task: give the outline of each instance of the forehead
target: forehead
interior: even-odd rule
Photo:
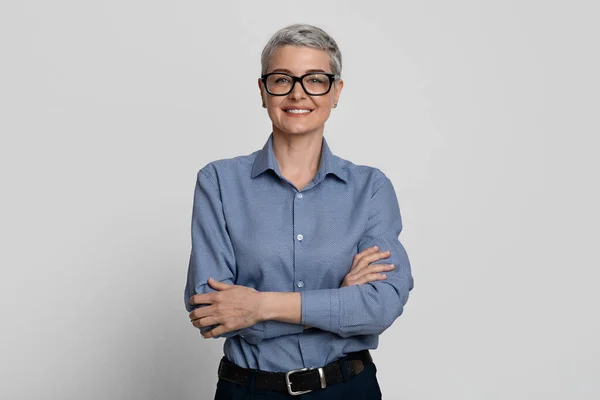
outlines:
[[[330,61],[329,55],[326,51],[303,47],[287,45],[276,48],[269,61],[269,72],[276,70],[287,70],[296,75],[301,75],[311,70],[321,70],[327,72],[331,72]]]

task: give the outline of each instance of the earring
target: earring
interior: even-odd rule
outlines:
[[[336,108],[337,107],[337,103],[334,103],[333,108]]]
[[[262,106],[264,108],[266,108],[266,105],[263,101]]]

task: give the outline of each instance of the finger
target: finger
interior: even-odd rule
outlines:
[[[365,257],[378,251],[379,247],[378,246],[375,246],[364,249],[362,252],[357,253],[356,258],[359,261],[363,259]]]
[[[371,254],[376,252],[379,248],[378,246],[374,246],[365,249],[354,256],[352,264],[350,270],[351,270],[355,269],[360,262],[367,256]]]
[[[213,289],[220,290],[226,290],[236,285],[234,285],[218,281],[212,278],[210,278],[208,279],[208,283]]]
[[[365,256],[375,252],[378,250],[379,250],[379,246],[371,246],[373,247],[368,247],[362,251],[356,254],[356,257],[359,259],[363,258]]]
[[[357,284],[362,284],[371,282],[376,281],[384,280],[388,277],[384,274],[376,273],[371,273],[362,276]]]
[[[223,325],[218,325],[218,326],[211,330],[207,332],[206,331],[206,335],[202,335],[206,338],[218,336],[230,331],[233,330],[228,328]]]
[[[213,297],[212,293],[206,293],[202,294],[197,294],[190,297],[189,302],[190,305],[208,304],[212,304],[214,300]]]
[[[388,250],[385,251],[377,252],[373,254],[369,254],[368,256],[364,257],[363,261],[365,261],[369,263],[385,258],[387,258],[391,256],[391,252]]]
[[[364,255],[372,253],[378,250],[380,248],[376,245],[371,247],[370,247],[363,250],[363,251],[359,253],[357,254],[362,254]]]
[[[370,273],[389,271],[393,270],[396,266],[393,264],[370,264],[368,268],[366,270]]]
[[[355,280],[362,282],[365,278],[367,276],[375,274],[376,275],[381,272],[390,271],[396,267],[392,264],[372,264],[365,268],[361,269],[356,275]]]
[[[365,256],[361,259],[354,265],[353,266],[351,270],[357,271],[361,271],[367,267],[373,262],[377,261],[383,258],[386,258],[390,256],[390,252],[388,251],[384,251],[386,252],[378,252],[371,254]]]
[[[198,328],[203,327],[220,324],[216,317],[210,316],[208,317],[204,317],[200,319],[197,319],[192,321],[192,325]]]
[[[195,320],[209,316],[211,316],[215,314],[216,308],[211,305],[209,306],[202,307],[192,311],[189,315],[190,319],[191,320]]]

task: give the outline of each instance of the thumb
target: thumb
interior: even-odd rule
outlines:
[[[218,281],[212,278],[209,278],[208,280],[208,284],[214,289],[219,290],[223,290],[228,289],[233,286],[233,285]]]

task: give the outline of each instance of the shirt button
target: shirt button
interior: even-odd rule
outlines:
[[[301,288],[304,286],[304,283],[301,279],[300,281],[298,281],[297,285],[300,289]]]
[[[302,234],[298,234],[297,237],[298,240],[301,241],[303,240],[303,236]]]
[[[297,193],[296,196],[296,198],[301,199],[303,196],[303,194],[301,193]]]

